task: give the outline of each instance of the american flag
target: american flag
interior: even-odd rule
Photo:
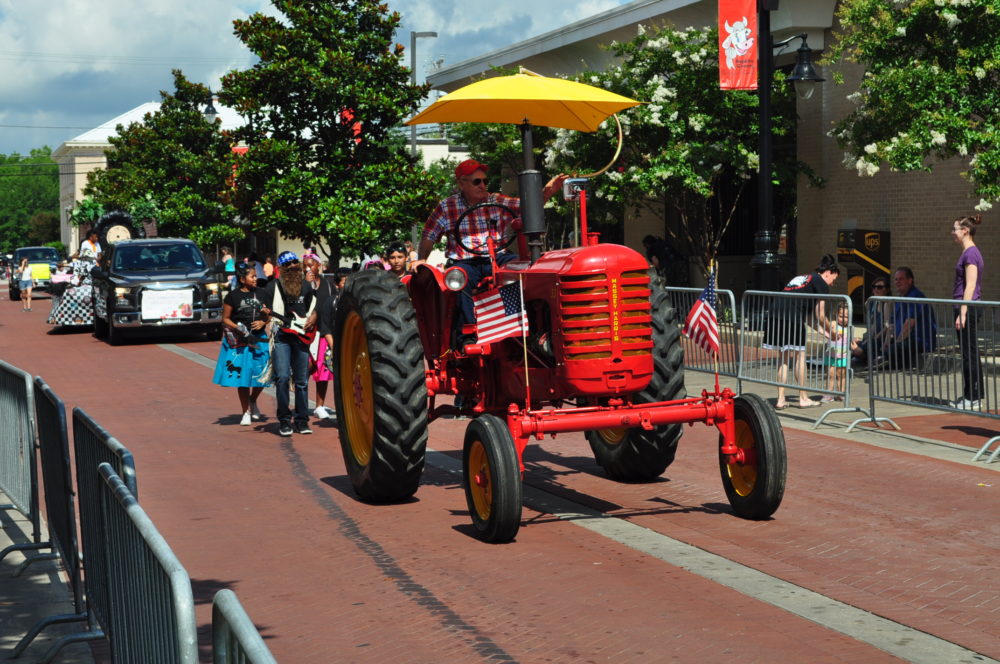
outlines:
[[[719,353],[719,330],[716,313],[717,306],[715,270],[713,269],[709,277],[707,285],[691,309],[686,319],[683,332],[689,338],[711,356]]]
[[[492,289],[474,297],[474,307],[476,318],[478,340],[480,344],[495,342],[509,337],[521,335],[527,324],[527,315],[521,303],[520,282],[514,282],[496,289]]]

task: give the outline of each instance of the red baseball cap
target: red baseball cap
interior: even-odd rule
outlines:
[[[458,165],[455,170],[455,174],[457,178],[467,177],[478,170],[482,170],[484,173],[488,171],[488,167],[473,159],[467,159]]]

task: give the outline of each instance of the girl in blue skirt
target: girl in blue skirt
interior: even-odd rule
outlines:
[[[257,398],[269,382],[260,379],[269,359],[268,341],[265,330],[269,313],[256,298],[256,287],[257,279],[255,267],[241,262],[236,269],[238,288],[231,291],[223,301],[223,340],[214,375],[213,382],[221,386],[237,388],[242,413],[241,426],[248,426],[254,421],[259,421],[262,417],[257,405]]]

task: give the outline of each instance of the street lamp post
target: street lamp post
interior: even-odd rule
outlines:
[[[800,39],[801,45],[797,52],[797,62],[788,80],[793,82],[798,96],[804,100],[811,97],[815,83],[824,81],[817,74],[811,63],[811,51],[806,42],[806,34],[802,33],[778,42],[772,40],[770,28],[770,11],[777,8],[777,0],[760,0],[758,15],[758,68],[759,120],[758,229],[754,237],[754,255],[751,260],[753,275],[753,289],[775,291],[780,289],[778,246],[774,221],[772,171],[773,161],[771,111],[771,85],[774,71],[773,52],[775,48],[786,46],[793,40]]]
[[[432,31],[424,31],[422,32],[410,31],[410,57],[411,79],[411,85],[416,86],[417,79],[416,74],[416,43],[418,38],[436,38],[439,33]],[[416,126],[412,125],[410,132],[410,146],[412,155],[416,156]]]
[[[208,124],[213,125],[219,114],[214,105],[211,90],[209,90],[207,103],[205,108],[203,114]]]

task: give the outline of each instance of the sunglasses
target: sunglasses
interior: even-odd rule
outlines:
[[[874,289],[886,289],[888,285],[884,284],[873,284],[872,287]]]
[[[469,178],[465,178],[466,181],[469,182],[475,186],[478,186],[487,182],[486,178],[475,178],[471,179]]]

